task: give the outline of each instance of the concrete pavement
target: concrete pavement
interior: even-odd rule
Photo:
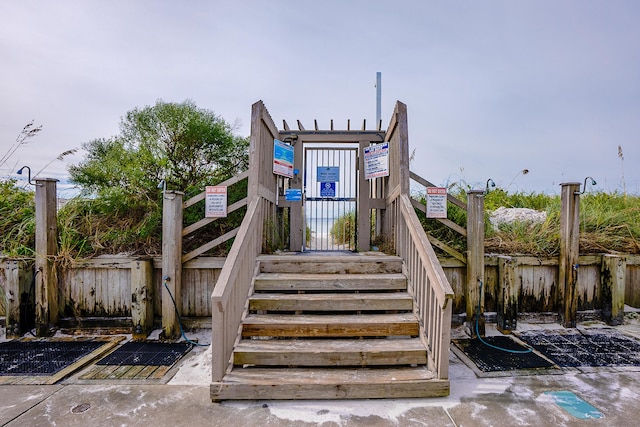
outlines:
[[[425,399],[334,401],[263,401],[210,403],[208,386],[202,384],[188,385],[74,384],[73,378],[53,386],[0,386],[0,425],[13,426],[208,426],[502,426],[552,425],[557,426],[636,426],[638,422],[640,372],[629,368],[601,368],[586,373],[575,371],[558,375],[549,375],[479,378],[452,353],[451,358],[451,394],[448,398]],[[556,404],[545,392],[569,390],[595,407],[605,416],[600,419],[578,419]]]

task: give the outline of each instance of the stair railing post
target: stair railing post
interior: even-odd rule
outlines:
[[[576,324],[578,300],[578,286],[579,227],[580,182],[561,183],[561,187],[560,252],[559,259],[559,274],[556,300],[561,321],[564,327],[575,328]]]
[[[183,199],[184,193],[170,190],[164,192],[163,200],[162,267],[162,327],[165,338],[172,339],[180,336],[180,331],[178,315],[181,311],[182,301],[181,279],[182,271],[182,251]]]
[[[480,304],[480,311],[478,319],[478,331],[481,336],[485,335],[484,312],[484,194],[484,190],[472,190],[467,193],[467,268],[466,293],[465,297],[467,326],[472,337],[476,337],[476,314],[478,310],[478,304]],[[482,291],[480,286],[482,283]]]

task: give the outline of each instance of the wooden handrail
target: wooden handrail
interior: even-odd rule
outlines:
[[[436,289],[439,298],[443,306],[447,304],[447,300],[454,298],[454,292],[447,279],[421,225],[413,209],[409,196],[405,195],[400,195],[401,211],[412,239],[417,246],[421,259],[426,265],[428,269],[428,275],[431,280],[434,280],[437,285]]]
[[[410,291],[415,301],[421,329],[421,338],[429,349],[428,356],[428,366],[436,372],[438,378],[443,379],[448,378],[448,362],[450,343],[450,333],[452,306],[451,301],[454,297],[454,292],[446,277],[437,257],[421,225],[408,194],[402,194],[392,202],[391,212],[396,215],[395,242],[397,255],[403,258]]]
[[[239,229],[224,266],[217,281],[211,296],[212,322],[212,342],[219,346],[213,351],[212,360],[212,378],[214,382],[221,380],[225,374],[230,360],[241,321],[245,303],[250,289],[258,256],[262,248],[263,213],[262,198],[258,196],[254,196],[249,205],[243,221]]]

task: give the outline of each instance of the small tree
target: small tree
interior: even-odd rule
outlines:
[[[120,134],[108,139],[97,139],[82,145],[88,154],[84,161],[69,168],[72,180],[91,193],[112,192],[114,187],[122,189],[128,195],[136,194],[154,198],[159,181],[164,179],[169,188],[189,192],[204,185],[219,182],[245,169],[248,163],[248,139],[233,135],[233,126],[209,110],[199,108],[190,100],[179,103],[167,103],[159,100],[155,105],[129,111],[121,121]]]
[[[248,165],[248,139],[233,135],[234,127],[209,110],[199,108],[191,101],[172,103],[158,101],[155,105],[131,110],[121,120],[119,134],[107,139],[96,139],[82,145],[87,154],[82,162],[69,168],[72,181],[80,185],[84,194],[93,197],[67,204],[60,215],[67,231],[73,235],[67,240],[75,245],[69,252],[87,252],[93,247],[93,253],[106,252],[137,252],[158,253],[161,245],[161,192],[157,185],[164,179],[168,189],[183,191],[188,197],[204,191],[204,185],[214,185],[231,177],[246,169]],[[218,233],[242,220],[241,212],[236,212],[224,221],[216,221]],[[191,223],[201,218],[201,214],[191,210],[185,216],[185,223]],[[243,191],[235,186],[229,197],[230,204],[240,197],[235,193]]]

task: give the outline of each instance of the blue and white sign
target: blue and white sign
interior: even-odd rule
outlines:
[[[273,169],[274,174],[283,176],[293,178],[294,149],[291,145],[285,143],[277,139],[274,139]]]
[[[301,201],[302,199],[302,190],[300,189],[287,189],[285,193],[285,200],[288,201]]]
[[[339,182],[339,167],[335,166],[317,166],[317,181],[325,183],[330,182]]]
[[[320,185],[320,197],[322,197],[331,198],[336,197],[336,183],[334,182],[321,182]]]

